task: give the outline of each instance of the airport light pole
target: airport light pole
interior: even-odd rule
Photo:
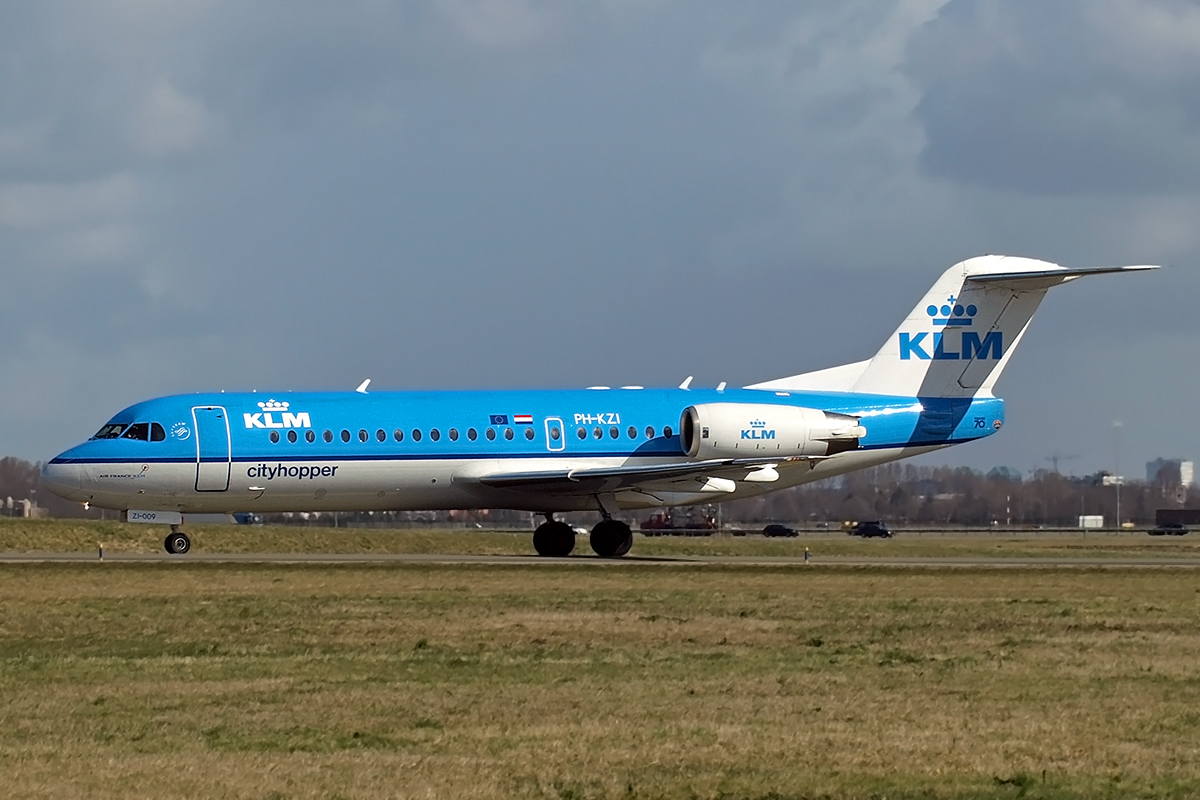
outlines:
[[[1114,434],[1114,448],[1115,458],[1114,477],[1116,485],[1116,526],[1119,533],[1121,528],[1121,485],[1123,482],[1120,472],[1120,438],[1122,423],[1119,419],[1113,422]]]

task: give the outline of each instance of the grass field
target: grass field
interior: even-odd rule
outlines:
[[[1200,795],[1200,583],[1190,570],[782,568],[718,567],[629,568],[397,565],[368,566],[180,564],[0,564],[0,768],[6,797],[389,798],[393,797],[700,798],[1009,798],[1190,797]]]
[[[791,539],[768,539],[761,536],[653,537],[635,536],[633,554],[643,556],[799,556],[807,545],[816,556],[985,557],[1113,557],[1200,558],[1200,536],[1152,537],[1139,533],[1121,535],[1069,533],[972,534],[923,536],[918,532],[900,531],[893,540],[864,540],[837,532]],[[187,525],[196,553],[341,553],[533,554],[532,532],[505,532],[440,529],[341,529],[282,526]],[[0,552],[95,552],[102,542],[106,552],[159,553],[163,548],[165,526],[92,521],[0,519]],[[591,554],[585,537],[578,537],[576,553]]]

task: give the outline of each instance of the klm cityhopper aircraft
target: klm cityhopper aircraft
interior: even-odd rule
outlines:
[[[678,389],[594,388],[579,391],[379,392],[310,393],[200,394],[160,398],[133,405],[114,416],[94,437],[52,459],[43,470],[43,484],[64,498],[124,512],[127,520],[171,524],[166,551],[185,554],[191,543],[180,527],[183,513],[508,508],[542,513],[546,521],[533,533],[533,546],[541,556],[567,556],[576,544],[572,527],[553,518],[555,512],[595,510],[603,517],[590,534],[591,548],[602,557],[623,556],[633,544],[631,528],[613,516],[624,510],[711,502],[757,495],[989,436],[1003,425],[1003,404],[991,391],[1048,288],[1092,274],[1152,269],[1144,266],[1069,269],[1032,259],[985,255],[964,261],[943,274],[872,359],[735,389],[695,389],[686,381]]]

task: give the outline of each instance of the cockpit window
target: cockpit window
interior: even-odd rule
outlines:
[[[126,427],[124,423],[109,423],[102,427],[91,439],[114,439],[119,437]]]
[[[165,431],[162,425],[156,422],[151,422],[151,435],[150,437],[151,441],[163,441],[166,437]]]
[[[131,439],[143,441],[148,441],[150,437],[150,423],[141,422],[132,424],[125,431],[121,438]]]

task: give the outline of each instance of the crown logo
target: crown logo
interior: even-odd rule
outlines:
[[[958,303],[956,296],[950,295],[945,303],[940,306],[931,303],[926,309],[926,313],[931,317],[931,321],[934,326],[973,326],[973,317],[977,314],[978,310],[974,303],[964,306]]]
[[[759,420],[754,420],[750,422],[750,428],[765,428],[767,424],[763,421]]]
[[[272,399],[265,402],[260,402],[257,404],[264,412],[279,411],[284,411],[289,408],[289,404],[287,401],[279,402]]]

